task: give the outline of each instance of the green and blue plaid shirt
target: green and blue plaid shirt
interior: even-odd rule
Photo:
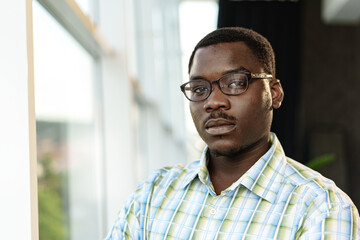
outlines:
[[[138,186],[120,213],[106,239],[256,239],[260,240],[269,239],[360,239],[359,227],[359,213],[349,197],[344,193],[329,179],[293,160],[286,157],[280,144],[275,135],[271,133],[272,145],[268,152],[261,158],[239,179],[219,195],[215,194],[206,166],[207,149],[204,150],[201,160],[188,165],[161,169],[156,171],[145,181]]]

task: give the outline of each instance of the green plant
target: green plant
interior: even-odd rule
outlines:
[[[316,157],[305,164],[307,166],[315,170],[318,170],[327,165],[335,160],[335,154],[331,153],[327,154],[324,154],[317,157]]]
[[[49,154],[45,154],[38,162],[42,170],[42,174],[38,178],[38,191],[39,225],[39,240],[64,240],[69,238],[69,232],[68,227],[66,223],[66,216],[64,208],[64,201],[61,195],[62,190],[61,185],[61,178],[60,174],[55,172],[53,166],[53,157]]]

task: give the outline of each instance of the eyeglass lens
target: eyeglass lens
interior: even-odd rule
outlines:
[[[207,98],[210,94],[212,90],[212,86],[211,85],[217,82],[221,90],[224,94],[233,95],[238,95],[246,91],[248,86],[248,76],[244,73],[231,73],[225,75],[219,79],[215,81],[210,82],[205,80],[194,80],[187,83],[184,87],[184,92],[187,98],[192,101],[201,101]]]

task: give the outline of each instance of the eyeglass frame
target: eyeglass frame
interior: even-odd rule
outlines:
[[[197,100],[197,101],[189,99],[187,95],[185,93],[185,86],[190,83],[197,80],[202,80],[206,81],[208,80],[200,79],[194,79],[181,85],[180,88],[184,95],[189,101],[194,102],[198,102],[205,101],[211,94],[213,90],[213,83],[217,83],[217,86],[218,84],[220,90],[223,94],[233,96],[240,95],[246,92],[249,86],[249,82],[253,79],[268,79],[273,78],[272,74],[262,73],[254,73],[242,71],[238,71],[236,72],[232,72],[225,74],[218,79],[217,80],[209,81],[208,81],[210,84],[210,89],[209,93],[207,97],[201,100]],[[247,84],[246,88],[243,92],[236,94],[224,93],[220,85],[220,80],[226,76],[235,73],[241,73],[246,75],[247,77]]]

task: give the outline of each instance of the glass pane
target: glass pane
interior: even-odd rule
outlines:
[[[101,211],[100,201],[101,191],[100,166],[98,157],[100,149],[97,145],[97,132],[94,109],[93,62],[92,58],[35,0],[33,6],[34,28],[35,94],[35,100],[37,123],[38,178],[39,222],[40,239],[101,239],[100,227]]]
[[[97,0],[74,0],[84,13],[86,15],[93,21],[95,21],[96,20],[94,15],[95,11],[93,11],[97,2]]]

